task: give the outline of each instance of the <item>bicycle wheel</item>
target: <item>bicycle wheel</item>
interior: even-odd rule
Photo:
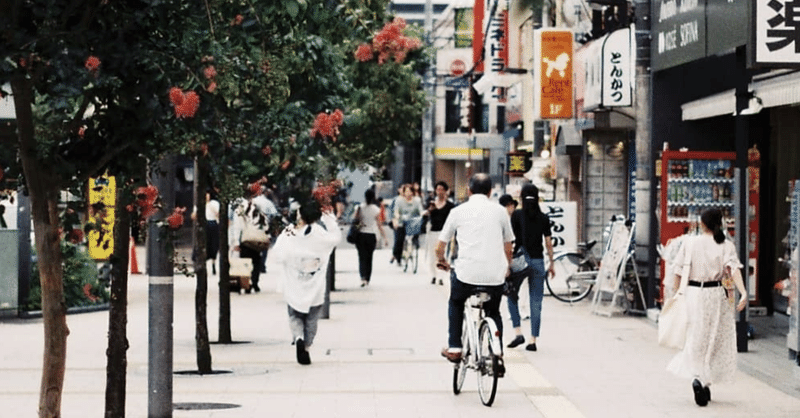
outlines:
[[[586,269],[586,267],[581,265],[582,258],[580,254],[574,253],[567,253],[561,255],[554,260],[554,265],[555,275],[547,277],[546,282],[547,287],[553,297],[561,301],[570,303],[579,301],[585,298],[591,290],[593,285],[587,280],[572,280],[572,275],[578,272]]]
[[[460,393],[465,379],[470,352],[470,344],[466,320],[464,321],[462,328],[462,358],[460,362],[455,364],[453,378],[453,391],[456,395]]]
[[[419,260],[419,246],[418,242],[414,244],[413,245],[412,255],[413,267],[413,273],[416,274],[418,270]]]
[[[408,238],[406,238],[404,243],[402,259],[403,266],[403,270],[405,273],[408,269],[409,265],[409,259],[411,254],[410,251],[409,246],[410,242]]]
[[[481,325],[478,337],[478,359],[477,363],[478,387],[479,394],[482,402],[485,406],[491,406],[494,400],[496,393],[498,379],[497,370],[499,366],[497,357],[493,351],[491,342],[493,338],[490,327],[484,321]]]

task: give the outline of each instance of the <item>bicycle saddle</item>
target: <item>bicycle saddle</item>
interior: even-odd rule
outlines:
[[[597,242],[597,240],[593,240],[588,242],[578,244],[579,248],[583,248],[584,251],[590,251],[592,248]]]

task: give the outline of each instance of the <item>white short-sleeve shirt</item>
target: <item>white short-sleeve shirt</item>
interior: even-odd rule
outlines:
[[[452,209],[439,236],[439,240],[446,242],[455,236],[458,247],[458,256],[453,265],[458,279],[464,283],[476,285],[500,285],[504,283],[508,265],[504,249],[504,244],[515,240],[507,210],[502,206],[490,200],[486,195],[478,194],[472,194],[468,201]]]

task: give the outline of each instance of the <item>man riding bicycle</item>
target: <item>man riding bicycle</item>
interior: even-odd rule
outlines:
[[[462,350],[462,327],[465,303],[478,287],[486,289],[492,298],[483,305],[487,315],[493,319],[498,329],[502,342],[502,322],[499,309],[503,286],[512,254],[514,236],[508,214],[503,207],[489,200],[492,184],[488,175],[484,173],[476,173],[470,180],[469,188],[470,196],[468,201],[452,209],[439,236],[436,251],[438,268],[451,271],[451,284],[448,313],[448,347],[442,350],[442,356],[453,362],[460,362]],[[447,244],[455,236],[458,252],[452,270],[445,257],[445,249]]]

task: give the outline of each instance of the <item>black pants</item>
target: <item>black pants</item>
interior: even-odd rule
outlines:
[[[449,347],[454,348],[461,348],[462,344],[462,326],[464,319],[464,306],[467,300],[473,293],[478,286],[461,282],[457,277],[455,270],[451,269],[450,282],[451,287],[448,308],[448,332],[449,336],[448,341]],[[484,286],[490,295],[490,300],[484,303],[483,307],[487,316],[493,319],[500,335],[498,336],[502,348],[502,340],[503,324],[499,308],[502,297],[503,285],[490,286],[486,285]]]
[[[248,247],[242,245],[240,248],[240,256],[243,258],[247,258],[251,259],[252,263],[251,280],[251,286],[254,288],[258,287],[259,278],[261,271],[261,252]]]
[[[357,239],[355,245],[358,253],[359,265],[359,271],[361,279],[369,282],[372,274],[373,256],[375,249],[376,249],[377,239],[376,235],[372,233],[364,233],[358,232]]]
[[[402,258],[405,235],[405,226],[401,223],[399,227],[394,229],[394,238],[393,255],[395,259],[399,264]]]

